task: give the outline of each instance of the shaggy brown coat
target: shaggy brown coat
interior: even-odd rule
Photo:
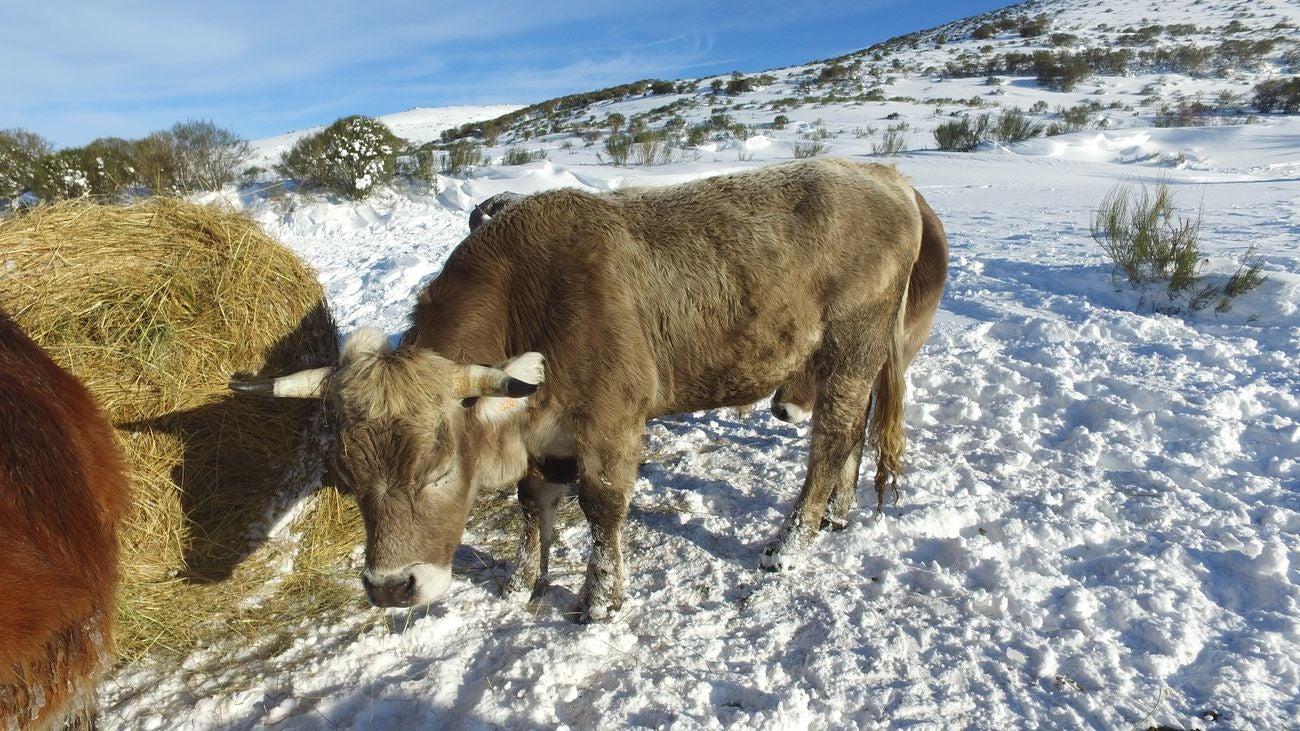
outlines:
[[[111,428],[82,384],[52,361],[7,315],[0,311],[0,727],[24,729],[58,728],[66,722],[89,727],[95,716],[95,681],[108,660],[117,568],[116,526],[126,502],[126,482]]]

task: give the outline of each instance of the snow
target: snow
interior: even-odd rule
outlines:
[[[868,728],[1300,728],[1300,170],[1300,118],[1278,116],[1245,126],[1167,129],[1132,123],[960,154],[918,150],[893,158],[944,220],[952,247],[950,280],[933,333],[909,372],[907,472],[899,500],[876,519],[870,487],[862,487],[850,528],[820,536],[798,572],[758,571],[758,556],[790,505],[803,476],[808,428],[778,422],[762,404],[746,416],[725,410],[662,419],[650,424],[627,531],[628,602],[607,624],[573,625],[561,615],[577,597],[589,541],[582,521],[560,532],[551,591],[534,605],[497,594],[510,557],[489,555],[467,534],[448,596],[414,612],[366,610],[350,622],[306,628],[288,650],[240,669],[255,679],[231,691],[215,679],[126,668],[101,688],[102,719],[109,728]],[[469,208],[490,195],[571,186],[594,191],[672,183],[789,160],[794,131],[787,138],[774,131],[663,166],[625,169],[597,163],[594,150],[552,148],[549,160],[440,179],[438,192],[384,191],[364,202],[244,200],[261,225],[317,268],[340,326],[402,331],[416,294],[466,234]],[[1263,255],[1268,279],[1224,312],[1161,313],[1158,290],[1136,291],[1117,277],[1089,233],[1089,216],[1113,184],[1165,178],[1188,214],[1203,206],[1204,274],[1221,282],[1252,244]],[[888,108],[860,107],[788,110],[790,117],[848,129],[877,121]],[[830,154],[857,158],[871,152],[870,139],[832,138]],[[1150,79],[1114,79],[1110,93],[1134,95]],[[1147,10],[1107,18],[1121,28]]]

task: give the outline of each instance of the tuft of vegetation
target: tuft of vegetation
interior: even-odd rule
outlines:
[[[881,142],[872,144],[872,151],[874,155],[889,156],[895,155],[906,150],[906,140],[905,133],[911,126],[905,122],[887,126]]]
[[[522,147],[515,146],[508,148],[504,153],[501,164],[504,166],[511,166],[522,165],[534,161],[547,159],[549,153],[544,149],[539,149],[530,151]]]
[[[1167,181],[1159,180],[1153,193],[1143,184],[1136,187],[1126,184],[1117,185],[1106,194],[1090,222],[1091,235],[1131,283],[1136,285],[1167,280],[1167,293],[1172,297],[1194,285],[1198,281],[1197,271],[1201,261],[1199,241],[1202,211],[1194,218],[1176,218],[1174,200]]]
[[[349,199],[364,199],[378,186],[391,182],[396,172],[396,157],[405,146],[404,141],[394,135],[384,123],[372,118],[355,115],[339,119],[320,132],[302,137],[283,156],[277,169],[284,177],[295,179],[308,188],[327,190]]]
[[[608,136],[605,140],[604,145],[605,153],[614,166],[625,166],[632,152],[633,138],[626,134],[616,133]]]
[[[672,162],[673,154],[673,147],[666,133],[662,131],[642,130],[635,135],[633,139],[631,155],[633,162],[638,165],[647,166],[666,164]]]
[[[1294,113],[1300,110],[1300,76],[1294,76],[1288,79],[1273,79],[1259,83],[1254,88],[1253,102],[1257,110],[1261,113],[1267,114],[1276,111],[1287,113]]]
[[[0,130],[0,203],[8,203],[34,188],[39,163],[42,158],[50,154],[53,145],[39,135],[21,128]]]
[[[481,146],[471,140],[458,140],[445,146],[443,153],[440,157],[442,171],[449,175],[456,175],[485,163],[485,158]]]
[[[811,158],[826,152],[829,148],[825,142],[820,140],[804,140],[800,141],[796,141],[793,146],[793,156],[797,159]]]
[[[933,130],[933,136],[939,149],[945,151],[969,152],[975,149],[986,134],[990,119],[989,115],[981,115],[977,118],[967,117],[942,123]]]

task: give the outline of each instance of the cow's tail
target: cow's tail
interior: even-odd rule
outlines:
[[[886,493],[891,491],[897,501],[897,481],[903,472],[903,456],[905,448],[904,415],[906,385],[905,336],[905,322],[908,288],[906,279],[898,303],[886,359],[873,385],[868,432],[869,439],[878,452],[875,486],[877,498],[877,512],[882,510]]]

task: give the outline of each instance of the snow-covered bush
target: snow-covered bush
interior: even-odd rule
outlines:
[[[26,191],[33,189],[39,160],[50,151],[50,144],[38,135],[23,129],[0,130],[0,200],[9,201],[17,198]]]
[[[350,116],[339,119],[318,133],[303,137],[284,155],[277,169],[285,177],[294,179],[308,187],[326,190],[351,199],[364,199],[378,186],[391,182],[395,173],[395,159],[406,144],[377,119],[361,116]]]
[[[68,148],[43,157],[38,163],[32,189],[40,198],[47,200],[78,198],[88,195],[112,196],[139,186],[140,182],[134,166],[133,142],[119,138],[100,138],[81,148]]]
[[[33,183],[32,189],[40,198],[47,200],[79,198],[91,194],[90,174],[85,168],[81,149],[69,148],[45,156],[38,162]]]

